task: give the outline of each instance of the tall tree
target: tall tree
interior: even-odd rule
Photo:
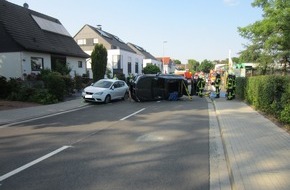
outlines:
[[[204,59],[206,60],[203,60],[199,66],[199,70],[204,72],[205,73],[209,73],[211,69],[214,69],[214,65],[211,61]]]
[[[182,64],[180,60],[176,59],[174,59],[173,62],[178,65]]]
[[[193,59],[189,59],[188,62],[189,70],[192,72],[198,71],[198,68],[200,64],[199,62]]]
[[[245,27],[239,27],[238,29],[241,36],[249,40],[251,44],[247,44],[247,49],[253,48],[252,51],[254,53],[259,53],[259,61],[265,60],[268,56],[273,57],[274,61],[283,64],[283,70],[286,71],[287,64],[290,64],[290,0],[255,0],[252,4],[253,7],[260,7],[264,12],[262,20],[256,22]],[[250,49],[247,53],[251,53]],[[257,56],[253,55],[252,57]],[[269,61],[268,58],[266,60]]]
[[[104,78],[106,72],[107,64],[107,51],[103,44],[96,44],[93,51],[91,55],[91,61],[93,76],[93,80],[96,81],[97,81]]]

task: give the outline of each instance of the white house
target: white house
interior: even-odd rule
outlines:
[[[143,48],[132,43],[128,43],[129,47],[133,49],[136,53],[143,56],[143,68],[147,66],[148,64],[152,64],[155,65],[160,68],[161,72],[162,70],[162,62],[156,58],[148,52]]]
[[[175,73],[175,70],[176,66],[173,60],[169,57],[157,57],[157,61],[158,60],[162,62],[162,67],[163,69],[161,70],[163,74],[171,74]]]
[[[130,73],[136,75],[142,73],[143,63],[143,56],[138,54],[133,50],[124,42],[118,37],[114,35],[102,30],[101,27],[94,27],[89,25],[85,25],[74,37],[74,38],[77,43],[82,49],[85,52],[90,55],[93,51],[95,46],[97,43],[102,44],[107,50],[107,69],[111,70],[112,76],[115,74],[124,74],[127,78]],[[90,74],[90,78],[92,78],[91,61],[89,58],[87,61],[87,67]]]
[[[40,13],[29,9],[26,3],[24,7],[16,5],[4,0],[0,0],[0,76],[3,76],[7,78],[21,78],[25,75],[32,74],[38,74],[43,68],[53,69],[56,63],[68,64],[71,69],[71,76],[86,74],[86,67],[85,60],[89,57],[77,44],[58,19]]]

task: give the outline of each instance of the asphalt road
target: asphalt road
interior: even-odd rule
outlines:
[[[185,99],[181,101],[170,101],[135,103],[127,101],[119,101],[108,104],[95,104],[84,109],[34,121],[23,123],[0,129],[0,189],[24,189],[52,189],[56,190],[99,189],[103,190],[122,189],[132,190],[141,189],[181,189],[209,189],[209,122],[207,104],[205,99],[196,98],[192,101]]]

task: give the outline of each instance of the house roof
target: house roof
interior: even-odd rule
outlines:
[[[162,61],[164,65],[168,65],[172,63],[172,59],[171,61],[170,57],[158,57],[157,59],[161,61],[161,63]]]
[[[132,49],[124,42],[117,36],[102,30],[102,29],[94,27],[90,25],[86,25],[89,27],[101,36],[105,40],[110,44],[111,44],[113,48],[111,49],[119,49],[128,51],[133,53],[137,53]]]
[[[143,48],[132,43],[128,43],[128,46],[134,50],[137,54],[142,55],[146,58],[144,59],[148,59],[157,60],[156,58],[144,49]]]
[[[29,51],[62,55],[67,56],[87,58],[89,57],[77,44],[74,40],[69,34],[58,19],[54,18],[32,10],[16,5],[4,0],[0,0],[0,40],[1,44],[0,51],[1,52]]]

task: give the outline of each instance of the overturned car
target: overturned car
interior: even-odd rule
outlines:
[[[143,101],[162,100],[160,99],[169,100],[175,100],[178,98],[182,97],[184,95],[188,95],[188,89],[187,91],[188,84],[187,80],[182,76],[177,75],[165,74],[143,74],[145,75],[140,75],[136,76],[134,80],[132,81],[130,85],[131,97],[136,101]]]

